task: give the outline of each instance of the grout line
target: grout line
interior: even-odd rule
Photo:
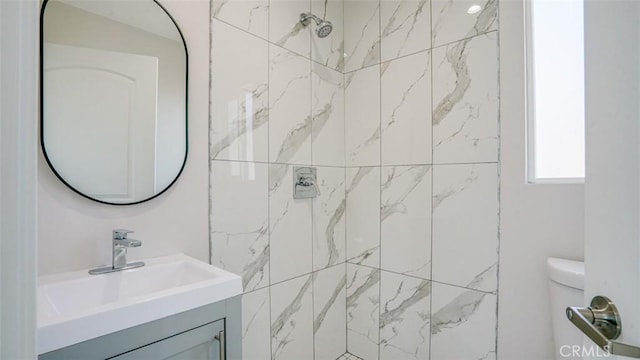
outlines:
[[[382,170],[383,144],[382,111],[382,67],[380,62],[378,68],[379,104],[378,102],[379,110],[378,117],[380,133],[379,144],[379,150],[378,169],[379,175],[378,192],[379,196],[378,201],[378,212],[377,210],[379,230],[378,231],[378,268],[382,268],[382,223],[381,218],[382,196]],[[378,360],[381,356],[381,325],[380,320],[382,312],[382,273],[379,271],[378,290],[378,341],[377,345],[378,351]],[[378,0],[378,36],[377,40],[378,44],[378,59],[382,59],[381,47],[382,49],[382,21],[381,17],[382,7],[381,0]]]
[[[278,48],[292,53],[296,55],[304,58],[316,64],[323,66],[327,68],[344,74],[343,72],[335,68],[321,62],[314,60],[311,56],[311,54],[308,56],[305,55],[288,48],[286,48],[271,41],[267,37],[266,39],[260,36],[250,32],[227,21],[216,17],[212,17],[210,21],[215,20],[230,27],[234,29],[242,32],[255,38],[266,42]],[[269,13],[271,10],[269,8]],[[270,22],[270,19],[267,21]],[[270,32],[270,28],[268,31]]]
[[[467,41],[471,40],[478,37],[487,35],[498,31],[497,29],[493,29],[493,30],[488,31],[470,36],[469,36],[438,45],[432,48],[433,49],[437,49],[449,46],[460,42]]]
[[[357,169],[364,168],[382,168],[405,167],[429,166],[437,167],[435,166],[445,166],[468,165],[473,165],[494,164],[498,164],[498,162],[464,162],[459,163],[420,163],[406,164],[384,165],[377,165],[355,166],[347,166],[347,169],[353,168]]]
[[[218,159],[211,159],[212,162],[232,162],[241,163],[258,164],[271,165],[294,166],[304,166],[308,167],[310,166],[322,168],[344,169],[344,166],[336,165],[323,165],[304,163],[288,163],[274,162],[264,161],[244,160],[240,160]]]
[[[498,293],[495,291],[488,291],[466,287],[461,285],[453,284],[437,280],[420,277],[414,275],[403,273],[398,272],[381,268],[377,268],[373,266],[356,263],[351,262],[347,261],[347,264],[360,266],[375,270],[378,270],[393,274],[404,276],[415,279],[423,280],[438,284],[447,285],[458,288],[468,290],[479,292],[491,295],[495,295]]]
[[[316,305],[315,301],[316,293],[316,283],[317,277],[313,275],[313,271],[315,267],[314,247],[315,241],[315,214],[314,210],[316,202],[320,202],[320,195],[315,198],[309,199],[308,202],[311,208],[311,235],[310,239],[311,243],[311,267],[312,273],[310,276],[311,284],[311,301],[312,309],[311,313],[312,339],[312,359],[316,359],[316,338],[315,327]],[[308,28],[309,40],[309,90],[310,104],[309,114],[311,119],[309,140],[310,160],[311,164],[314,164],[314,121],[314,87],[313,64],[313,48],[312,44],[313,38],[313,32]],[[312,12],[312,2],[309,0],[309,12]],[[318,175],[316,182],[321,178]]]
[[[431,161],[433,164],[434,154],[434,131],[433,127],[434,97],[434,73],[433,69],[434,65],[433,56],[433,1],[429,1],[430,31],[429,41],[431,50],[428,56],[429,60],[430,96],[431,117],[430,125],[431,127]],[[434,237],[434,224],[433,207],[434,189],[435,169],[433,166],[430,171],[431,175],[431,182],[430,213],[430,277],[433,278],[433,265],[434,255],[433,251]],[[429,304],[429,350],[428,359],[430,360],[432,356],[432,332],[433,322],[432,318],[433,310],[433,304],[434,292],[433,281],[431,281],[429,285],[430,289]]]
[[[496,297],[495,312],[496,316],[495,331],[495,341],[494,348],[496,360],[499,358],[498,354],[499,350],[498,343],[499,318],[500,288],[500,258],[501,236],[501,223],[502,211],[501,190],[502,186],[501,177],[502,157],[501,153],[502,143],[502,130],[501,111],[502,107],[501,102],[501,78],[500,37],[500,31],[496,29],[496,57],[497,61],[496,65],[497,77],[497,97],[498,103],[497,122],[498,154],[497,177],[497,204],[498,208],[497,227],[496,262],[497,260],[496,273]],[[496,28],[500,30],[500,2],[496,3]]]
[[[302,277],[315,275],[316,274],[322,271],[330,269],[336,267],[341,266],[345,264],[344,262],[341,262],[324,268],[311,271],[296,275],[292,277],[286,279],[271,283],[271,285],[265,286],[258,289],[253,289],[252,291],[263,289],[266,287],[270,287],[284,283],[293,280],[298,279]]]
[[[213,63],[212,65],[213,57],[211,56],[213,47],[213,10],[212,12],[213,3],[212,1],[209,5],[208,31],[209,29],[209,46],[208,53],[209,59],[208,76],[209,80],[208,97],[208,130],[207,139],[208,137],[207,150],[208,176],[208,237],[207,235],[208,243],[208,263],[212,265],[213,248],[212,241],[213,223],[212,225],[213,201],[213,196],[212,187],[213,181],[212,174],[213,160],[211,157],[211,148],[212,140],[211,136],[212,122],[212,111],[211,90],[213,87],[212,73]]]
[[[312,274],[310,275],[311,287],[311,324],[312,330],[311,337],[312,349],[311,347],[312,359],[315,360],[316,356],[316,345],[315,322],[316,306],[315,301],[317,276],[313,276],[314,265],[315,261],[314,254],[315,228],[315,223],[314,204],[321,201],[319,195],[314,198],[308,199],[308,203],[310,207],[311,219],[310,239],[311,251],[311,266]],[[313,149],[313,143],[314,135],[313,131],[314,127],[314,113],[313,104],[314,100],[313,85],[313,50],[312,45],[313,37],[313,33],[309,26],[307,33],[308,33],[309,55],[309,95],[310,103],[309,114],[311,123],[310,126],[309,147],[311,164],[314,164]],[[312,13],[312,2],[309,0],[309,5],[308,12]],[[317,183],[321,176],[317,176],[316,181],[316,188],[318,188]]]
[[[347,190],[349,185],[347,182],[347,155],[346,106],[346,77],[344,74],[344,70],[346,66],[345,51],[346,46],[345,39],[345,0],[341,0],[342,10],[342,54],[338,54],[341,59],[342,66],[341,75],[342,101],[343,143],[343,162],[344,196],[345,205],[344,214],[344,219],[345,223],[344,230],[344,252],[345,260],[344,265],[345,287],[345,291],[344,295],[345,299],[344,317],[345,339],[345,353],[347,353],[349,348],[349,334],[347,301],[348,297],[348,279],[348,266],[346,260],[348,256],[348,208]]]
[[[332,165],[327,165],[303,163],[294,163],[272,162],[267,161],[245,160],[223,159],[210,159],[211,162],[226,162],[249,163],[260,164],[275,165],[298,166],[311,166],[324,168],[347,169],[374,168],[404,167],[423,166],[445,166],[468,165],[497,164],[496,165],[500,164],[499,161],[464,162],[454,163],[416,163],[406,164],[384,165],[364,165],[360,166],[354,165],[350,166]]]
[[[312,274],[315,267],[314,249],[315,237],[315,222],[314,205],[316,201],[320,201],[319,195],[316,198],[308,199],[307,203],[309,204],[311,220],[310,232],[311,268],[312,272],[310,276],[311,286],[310,285],[311,299],[311,325],[312,329],[311,336],[311,355],[313,360],[315,360],[316,354],[316,341],[315,343],[316,334],[314,328],[316,309],[315,299],[316,291],[316,277]],[[309,147],[309,162],[314,165],[314,153],[313,149],[314,129],[314,88],[312,44],[313,34],[309,27],[307,30],[308,38],[308,46],[309,62],[308,66],[309,80],[309,114],[310,118]],[[309,5],[308,12],[312,13],[312,5],[311,0],[309,0]],[[318,176],[316,182],[319,180],[320,176]]]
[[[394,61],[400,59],[419,54],[424,52],[437,50],[460,42],[467,41],[471,40],[478,37],[485,36],[498,31],[495,29],[490,31],[485,32],[471,36],[459,39],[436,46],[431,45],[431,47],[407,54],[395,57],[384,61],[380,61],[376,63],[367,65],[362,67],[344,72],[345,75],[355,73],[355,72],[370,68],[374,66]]]
[[[269,308],[269,359],[273,359],[273,344],[274,334],[272,333],[273,319],[272,285],[271,281],[272,271],[272,261],[271,254],[272,250],[271,243],[271,197],[270,190],[271,174],[269,161],[270,159],[270,139],[271,115],[269,112],[267,122],[267,179],[266,183],[267,193],[267,237],[269,249],[269,273],[267,285],[268,286]],[[270,109],[271,105],[271,45],[267,40],[267,55],[266,59],[267,73],[267,109]],[[269,38],[271,34],[271,14],[272,8],[271,4],[272,0],[268,0],[267,33],[267,38]]]

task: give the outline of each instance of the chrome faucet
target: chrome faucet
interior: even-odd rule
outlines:
[[[144,266],[144,262],[127,263],[127,248],[132,247],[140,247],[143,243],[138,240],[128,238],[127,235],[134,232],[130,230],[118,229],[112,231],[112,265],[90,270],[89,274],[95,275],[135,268]]]

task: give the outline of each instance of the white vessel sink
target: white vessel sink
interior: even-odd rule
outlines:
[[[239,276],[220,269],[182,254],[146,259],[143,267],[99,275],[89,275],[87,270],[42,277],[38,278],[38,353],[41,354],[104,335],[182,312],[239,295],[242,291],[242,282]]]

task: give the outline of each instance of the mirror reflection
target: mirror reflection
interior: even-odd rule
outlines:
[[[187,58],[185,45],[177,26],[165,10],[155,0],[48,0],[44,6],[42,30],[42,147],[49,164],[58,177],[73,190],[90,199],[111,204],[132,204],[148,200],[163,192],[177,179],[186,161],[187,147],[186,89],[187,81]]]

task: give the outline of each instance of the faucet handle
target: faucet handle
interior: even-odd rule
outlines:
[[[127,235],[130,233],[132,233],[135,231],[123,229],[116,229],[112,231],[113,237],[113,239],[120,240],[122,240],[127,239]]]

